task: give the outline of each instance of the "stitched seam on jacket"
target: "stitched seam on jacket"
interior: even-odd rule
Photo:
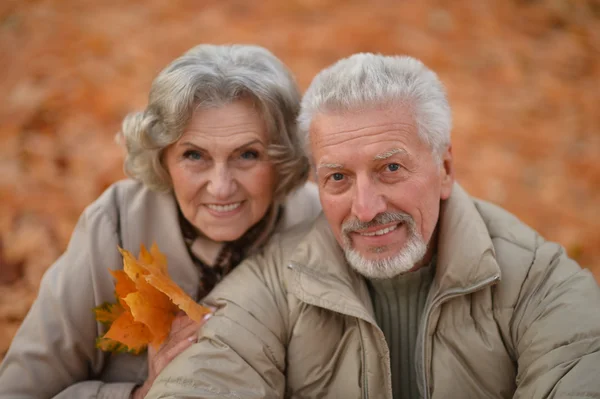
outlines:
[[[524,245],[519,242],[514,241],[504,236],[490,236],[492,240],[492,241],[496,239],[501,240],[516,246],[530,253],[535,253],[538,247],[537,243],[533,248],[524,246]],[[537,238],[538,236],[536,233],[535,237]]]
[[[516,335],[525,314],[526,309],[529,307],[535,292],[530,294],[526,304],[522,305],[523,309],[523,314],[520,319],[517,326],[514,318],[516,314],[516,311],[510,321],[510,329],[512,341],[512,345],[515,349],[516,356],[519,356],[518,350],[519,344],[521,337],[513,337],[513,335]],[[517,304],[520,297],[522,298],[525,282],[528,281],[531,271],[537,259],[537,251],[540,245],[536,245],[533,255],[532,261],[530,263],[525,276],[521,282],[521,286],[517,298]]]
[[[472,322],[464,321],[465,317],[461,321],[455,322],[450,325],[442,327],[436,327],[436,332],[446,332],[446,331],[459,328],[463,326],[472,324],[475,325],[479,325],[478,318],[471,318]],[[505,307],[501,308],[495,309],[490,309],[493,314],[490,316],[490,320],[497,324],[498,323],[495,317],[497,313],[514,311],[514,307]]]
[[[274,362],[280,372],[281,370],[282,374],[285,370],[285,365],[278,362],[274,351],[260,336],[256,334],[251,330],[247,328],[233,319],[224,315],[219,317],[223,317],[239,327],[243,329],[249,333],[256,338],[260,342],[264,344],[264,348],[266,348],[269,354],[270,359]],[[261,325],[272,334],[276,336],[273,332],[257,320],[257,322]],[[234,302],[230,302],[232,303],[239,307],[239,305]],[[283,348],[283,344],[281,342],[282,346]],[[251,315],[250,313],[247,314]]]
[[[368,321],[363,310],[357,307],[335,305],[333,302],[328,301],[314,295],[308,293],[304,290],[300,291],[302,292],[295,293],[300,300],[312,306],[315,306],[344,315],[352,316]]]

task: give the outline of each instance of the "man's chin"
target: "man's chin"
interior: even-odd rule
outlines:
[[[406,247],[399,251],[393,251],[387,247],[377,247],[378,250],[370,250],[365,253],[355,249],[346,248],[344,252],[348,263],[355,271],[367,278],[372,279],[388,279],[409,272],[424,258],[427,246],[420,240],[414,240]]]
[[[398,263],[394,257],[376,256],[372,254],[368,257],[364,257],[357,251],[352,250],[350,251],[346,251],[346,259],[350,266],[358,273],[369,279],[387,279],[392,278],[404,272],[408,271],[412,266],[408,265],[405,266]]]
[[[348,249],[355,253],[359,257],[366,262],[382,262],[389,261],[393,259],[397,259],[402,257],[402,254],[406,252],[405,247],[398,248],[398,245],[390,246],[385,246],[354,247],[348,248]]]

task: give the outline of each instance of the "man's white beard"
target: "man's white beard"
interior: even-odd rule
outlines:
[[[358,226],[355,225],[345,230],[344,239],[345,243],[344,247],[344,251],[347,261],[352,268],[360,274],[371,279],[388,279],[407,272],[411,269],[423,259],[427,250],[427,245],[416,230],[416,226],[414,221],[410,215],[397,213],[399,214],[385,214],[381,220],[373,219],[375,220],[368,225],[385,224],[390,222],[387,220],[397,220],[405,223],[408,230],[409,237],[405,246],[401,249],[399,253],[393,256],[376,260],[365,259],[359,252],[352,248],[351,240],[347,234]]]

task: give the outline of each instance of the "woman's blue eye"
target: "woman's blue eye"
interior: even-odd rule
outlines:
[[[392,172],[398,171],[400,169],[400,165],[396,163],[392,163],[388,165],[387,166],[388,170]]]
[[[333,180],[336,181],[341,181],[344,177],[345,176],[341,173],[335,173],[331,175]]]
[[[241,156],[242,158],[248,160],[253,160],[258,158],[259,156],[258,152],[256,151],[246,151],[241,154]]]
[[[202,158],[202,154],[201,156],[200,152],[193,150],[189,150],[184,153],[184,157],[188,159],[195,160],[201,160]]]

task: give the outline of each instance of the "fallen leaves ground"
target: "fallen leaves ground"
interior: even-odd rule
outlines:
[[[343,56],[360,51],[411,54],[435,69],[447,86],[454,112],[453,144],[458,179],[472,194],[488,199],[512,211],[550,239],[560,241],[574,258],[600,275],[600,137],[600,89],[600,2],[596,0],[488,0],[466,0],[451,2],[436,0],[377,0],[366,2],[347,0],[266,0],[259,2],[219,0],[126,1],[57,0],[4,0],[0,5],[0,87],[2,95],[0,121],[0,358],[4,352],[35,296],[42,274],[64,249],[81,210],[114,181],[122,177],[122,151],[112,140],[125,113],[144,107],[150,83],[158,71],[174,58],[197,43],[257,43],[269,48],[290,66],[303,90],[317,71]]]

